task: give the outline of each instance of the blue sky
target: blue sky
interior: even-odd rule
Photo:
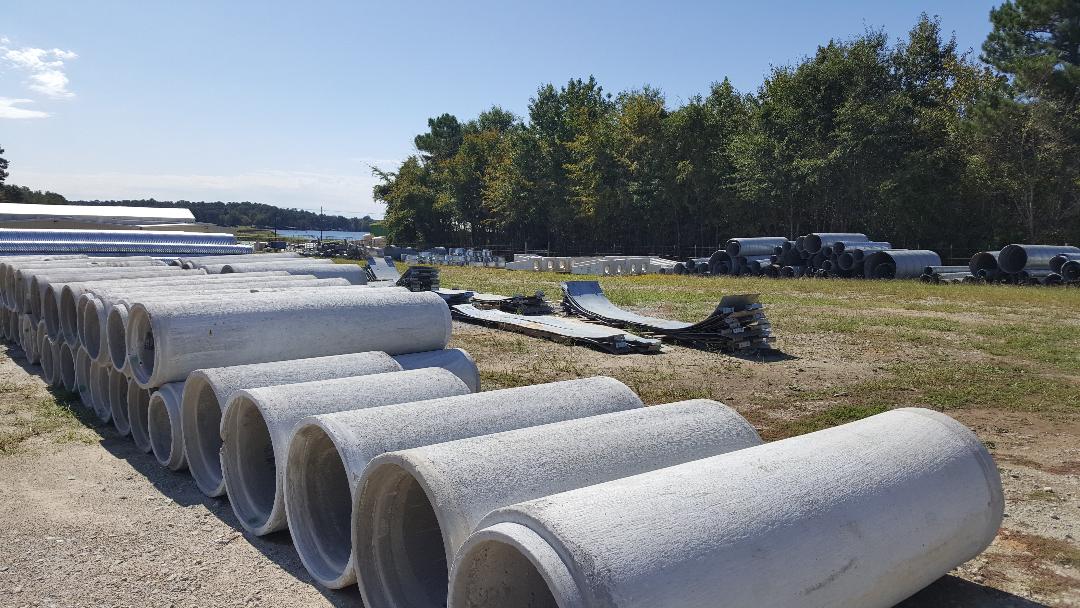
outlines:
[[[673,107],[727,75],[740,90],[754,90],[772,65],[791,64],[831,38],[848,38],[870,28],[883,28],[893,40],[905,34],[922,12],[940,16],[944,31],[955,32],[960,46],[977,52],[990,27],[987,13],[999,2],[974,0],[870,2],[823,0],[812,2],[445,2],[201,2],[149,2],[6,0],[0,16],[0,143],[11,163],[9,183],[53,190],[75,199],[157,198],[161,200],[241,200],[380,217],[383,207],[371,200],[371,163],[389,169],[413,151],[412,137],[426,128],[426,118],[449,111],[464,120],[495,104],[524,115],[528,101],[540,84],[593,75],[611,92],[649,84],[662,89]]]

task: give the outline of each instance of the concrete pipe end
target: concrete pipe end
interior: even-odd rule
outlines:
[[[127,347],[126,340],[126,328],[128,317],[128,310],[126,306],[118,303],[114,305],[108,315],[106,322],[106,342],[109,357],[114,367],[118,369],[124,369],[126,362]]]
[[[127,414],[127,400],[128,378],[123,374],[114,370],[109,374],[109,403],[112,419],[114,426],[120,435],[125,436],[130,434],[130,426]]]
[[[284,519],[284,514],[280,513],[280,496],[282,492],[277,483],[277,465],[273,439],[268,426],[255,400],[244,391],[240,391],[232,397],[226,407],[221,427],[223,446],[221,457],[226,489],[233,510],[243,528],[255,535],[263,535],[280,528],[274,524]]]
[[[319,424],[301,424],[290,441],[285,477],[285,501],[288,526],[295,546],[307,570],[318,583],[328,588],[337,589],[356,583],[355,556],[353,549],[353,506],[352,485],[344,461],[333,440]]]
[[[104,320],[101,300],[93,298],[85,301],[80,319],[79,330],[80,341],[92,359],[99,360],[101,339],[101,325]]]
[[[480,530],[473,534],[461,549],[452,569],[447,608],[502,608],[508,606],[529,606],[533,608],[583,608],[588,605],[575,582],[567,564],[547,541],[531,529],[518,523],[503,522]]]
[[[225,494],[225,486],[222,473],[221,452],[222,441],[220,432],[223,406],[218,395],[209,379],[200,369],[189,375],[185,386],[181,404],[181,415],[185,448],[189,469],[201,492],[211,497],[217,497]]]
[[[111,409],[108,403],[109,377],[110,371],[107,366],[96,362],[91,362],[89,372],[89,391],[90,405],[102,423],[107,423],[111,421]]]
[[[128,313],[128,320],[126,330],[126,355],[132,376],[141,387],[150,388],[157,361],[156,355],[159,350],[161,337],[155,334],[150,315],[143,306],[136,304]]]
[[[173,470],[182,470],[186,464],[184,456],[180,422],[178,416],[179,412],[159,390],[150,397],[147,413],[147,431],[151,447],[155,457],[161,465]]]
[[[148,423],[148,414],[151,392],[139,386],[134,380],[130,378],[127,393],[127,410],[130,432],[136,447],[144,453],[149,453],[153,451],[149,436]]]
[[[71,391],[75,391],[77,387],[76,380],[76,373],[75,354],[71,346],[65,342],[61,342],[59,350],[58,364],[61,383],[66,390]]]

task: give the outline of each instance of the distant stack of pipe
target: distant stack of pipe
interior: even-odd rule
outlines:
[[[0,280],[0,297],[21,307],[0,310],[0,331],[41,361],[46,380],[79,391],[82,402],[166,468],[191,471],[200,490],[211,496],[227,496],[241,528],[259,536],[288,528],[304,565],[318,585],[337,589],[358,583],[365,606],[701,607],[719,596],[735,606],[790,606],[816,605],[891,606],[985,549],[1000,525],[1004,505],[997,468],[978,437],[949,417],[923,409],[898,410],[805,436],[764,444],[751,424],[725,405],[702,399],[645,407],[638,395],[615,379],[598,377],[480,392],[477,365],[464,351],[445,349],[452,329],[447,308],[437,294],[363,286],[274,270],[224,275],[157,263],[109,267],[85,258],[0,260],[0,274],[24,288],[9,299],[9,282]]]
[[[816,277],[820,278],[837,277],[880,279],[903,278],[919,278],[927,266],[941,266],[940,256],[933,251],[895,249],[887,242],[871,240],[863,233],[811,233],[792,240],[782,237],[732,238],[709,258],[709,274],[716,275],[783,277]]]
[[[1041,285],[1051,286],[1066,283],[1080,283],[1080,248],[1071,246],[1010,244],[998,251],[986,251],[975,254],[970,260],[969,269],[971,275],[980,281],[990,283]]]
[[[252,246],[238,244],[234,235],[226,233],[211,233],[172,231],[123,230],[0,229],[0,255],[50,254],[137,255],[171,256],[180,255],[220,255],[252,253]]]

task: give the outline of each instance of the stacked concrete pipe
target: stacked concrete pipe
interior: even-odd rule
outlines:
[[[75,359],[76,351],[69,345],[66,342],[58,341],[59,350],[58,353],[58,363],[60,380],[62,385],[66,390],[74,392],[77,389],[75,367]]]
[[[125,374],[113,369],[109,379],[109,403],[112,422],[119,435],[125,436],[130,434],[130,425],[128,417],[128,386],[129,380]]]
[[[383,453],[551,423],[644,407],[639,397],[622,383],[606,376],[520,387],[420,402],[312,416],[295,424],[285,476],[290,531],[307,568],[321,584],[335,589],[354,583],[356,555],[350,543],[340,542],[350,536],[355,485],[370,460]]]
[[[283,269],[293,274],[307,274],[322,278],[343,278],[355,285],[363,285],[367,283],[368,277],[367,272],[360,266],[356,264],[311,264],[307,263],[301,264],[263,263],[233,263],[225,264],[221,270],[221,274],[256,272],[278,269]]]
[[[182,470],[187,466],[180,415],[180,406],[185,382],[172,382],[160,386],[150,397],[147,408],[147,433],[152,451],[159,464],[175,471]]]
[[[213,264],[245,261],[265,261],[283,259],[293,259],[301,257],[299,253],[291,252],[278,252],[276,253],[268,253],[214,256],[182,256],[178,257],[174,264],[186,268],[197,268],[209,264]]]
[[[25,297],[30,280],[34,274],[85,272],[103,272],[108,269],[150,267],[169,268],[164,262],[148,257],[136,257],[132,258],[88,258],[84,260],[65,260],[33,263],[28,262],[9,269],[5,292],[10,298],[8,306],[24,312]],[[172,266],[173,271],[179,270]]]
[[[127,414],[131,436],[137,448],[145,453],[149,453],[153,450],[149,434],[149,404],[154,391],[140,387],[133,379],[128,378],[128,386],[126,398],[127,404]]]
[[[353,513],[353,543],[357,557],[357,577],[367,608],[410,606],[445,607],[449,579],[448,564],[452,564],[457,551],[488,512],[518,503],[762,444],[755,429],[735,411],[715,401],[695,400],[594,416],[388,453],[373,459],[359,482]],[[300,504],[298,510],[320,508],[317,502]],[[331,538],[336,530],[320,530],[315,536]],[[321,552],[309,556],[307,562],[317,560]],[[306,521],[319,522],[314,513]]]
[[[450,337],[451,321],[448,308],[440,296],[431,292],[418,293],[361,287],[334,288],[315,298],[304,292],[238,295],[231,299],[208,302],[158,302],[134,305],[129,312],[127,349],[133,377],[145,388],[185,379],[195,369],[378,350],[393,354],[444,349]]]
[[[997,469],[982,443],[968,429],[939,412],[905,408],[823,431],[525,502],[491,512],[462,547],[451,571],[450,608],[540,607],[697,608],[718,601],[730,606],[890,608],[983,550],[993,539],[1003,518],[1003,497]]]
[[[273,267],[267,269],[291,271],[300,267],[322,265],[330,265],[334,263],[333,260],[322,258],[304,258],[302,259],[286,259],[274,260],[259,263]],[[204,264],[196,267],[204,269],[208,274],[218,274],[222,273],[223,269],[232,262],[229,260],[224,260],[218,263]]]
[[[473,393],[480,390],[478,369],[471,356],[458,348],[394,356],[379,351],[195,370],[188,376],[182,398],[181,415],[184,442],[189,468],[200,490],[209,496],[222,496],[225,492],[220,455],[222,444],[220,430],[222,413],[231,396],[241,390],[432,367],[447,369],[460,378]]]
[[[99,279],[122,278],[136,279],[141,278],[171,278],[179,276],[202,276],[204,272],[197,270],[184,270],[174,266],[162,265],[109,268],[96,268],[91,271],[80,270],[70,271],[58,269],[51,269],[47,272],[40,272],[32,274],[26,296],[28,312],[36,318],[43,318],[44,314],[45,298],[52,284],[62,285],[72,281],[91,281]]]
[[[439,367],[242,390],[235,393],[226,406],[221,423],[223,474],[233,510],[242,526],[251,533],[261,535],[286,528],[284,501],[284,473],[288,466],[289,442],[294,424],[308,416],[467,394],[469,387],[452,373]]]

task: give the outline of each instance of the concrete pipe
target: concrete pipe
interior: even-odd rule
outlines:
[[[278,270],[284,270],[289,271],[289,267],[296,268],[301,266],[322,265],[334,264],[333,260],[325,258],[304,258],[300,259],[288,259],[272,260],[265,262],[259,262],[268,266],[272,265]],[[223,272],[224,267],[235,262],[232,261],[223,261],[223,262],[211,264],[205,264],[199,267],[204,269],[210,274],[219,274]]]
[[[1080,261],[1071,260],[1062,264],[1060,273],[1065,281],[1070,282],[1075,282],[1080,281]]]
[[[43,379],[48,385],[53,386],[60,384],[59,363],[59,347],[57,343],[46,335],[43,330],[40,330],[41,350],[40,361]]]
[[[741,256],[751,256],[772,255],[776,247],[781,247],[789,241],[786,237],[757,237],[753,238],[734,238],[730,239],[726,242],[725,249],[726,253],[733,258]]]
[[[863,608],[889,608],[978,554],[993,541],[1003,517],[1003,495],[996,465],[976,435],[944,414],[922,409],[900,409],[831,429],[521,503],[489,514],[459,552],[451,573],[450,608],[562,607],[685,608],[719,605],[736,606]]]
[[[208,300],[228,298],[236,294],[259,293],[271,293],[289,290],[311,289],[349,286],[348,280],[340,279],[302,279],[290,282],[276,282],[258,286],[225,288],[221,289],[216,285],[209,289],[204,286],[193,287],[184,291],[182,296],[174,292],[166,293],[160,289],[153,292],[136,292],[111,303],[102,303],[98,300],[88,300],[83,314],[95,317],[96,323],[92,322],[86,333],[85,339],[93,340],[92,332],[96,329],[99,343],[96,350],[100,357],[107,357],[117,369],[122,369],[127,365],[126,348],[126,328],[128,317],[128,305],[135,302],[191,300],[202,297]],[[104,323],[99,322],[103,315],[106,319]]]
[[[1080,254],[1080,248],[1069,246],[1043,245],[1009,244],[1001,250],[998,259],[998,263],[1001,270],[1008,273],[1018,273],[1023,270],[1042,269],[1049,269],[1051,259],[1060,254]]]
[[[1050,269],[1055,273],[1060,274],[1062,265],[1069,261],[1080,261],[1080,253],[1062,253],[1051,258],[1049,262]]]
[[[60,327],[65,336],[77,336],[78,310],[78,303],[82,295],[91,289],[98,290],[112,289],[117,287],[144,286],[155,284],[166,284],[176,288],[189,285],[227,281],[249,280],[257,276],[271,277],[292,276],[282,272],[264,273],[254,274],[241,278],[232,276],[212,275],[203,275],[176,277],[168,277],[168,281],[163,283],[161,278],[143,279],[131,279],[74,283],[69,283],[63,286],[58,300]],[[48,322],[48,305],[46,301],[46,317]]]
[[[864,277],[870,279],[911,279],[918,278],[927,266],[940,266],[942,261],[936,252],[925,250],[885,250],[875,252],[864,259]]]
[[[165,274],[179,272],[179,268],[170,266],[153,259],[142,259],[138,258],[130,261],[109,261],[98,264],[91,263],[69,266],[67,262],[60,262],[66,265],[37,268],[33,267],[20,269],[13,274],[12,290],[15,298],[14,307],[22,312],[29,312],[30,308],[29,298],[30,284],[33,277],[38,275],[55,277],[64,276],[103,278],[111,275],[124,276],[129,273],[138,276],[148,276],[139,272],[149,270],[153,273]]]
[[[197,268],[206,264],[212,264],[255,261],[270,261],[282,259],[293,259],[302,257],[299,253],[293,252],[280,252],[276,253],[266,253],[233,255],[213,256],[180,256],[177,261],[180,266],[187,268]]]
[[[110,257],[92,258],[85,256],[74,258],[60,256],[55,259],[29,260],[5,263],[5,272],[3,276],[3,291],[6,305],[10,308],[15,307],[15,289],[17,282],[16,278],[19,272],[23,270],[55,268],[64,267],[103,267],[110,262],[119,261],[135,262],[146,264],[150,258],[146,257],[135,258],[121,257]]]
[[[125,436],[130,434],[130,425],[128,417],[128,407],[127,396],[129,380],[127,376],[113,368],[109,374],[108,393],[108,401],[113,424],[119,434]]]
[[[127,401],[129,427],[132,438],[137,448],[146,454],[152,452],[152,447],[149,435],[149,405],[153,390],[141,388],[133,379],[128,378]]]
[[[813,254],[817,254],[826,246],[830,246],[835,243],[841,241],[864,242],[869,240],[864,233],[812,233],[805,236],[803,243],[803,249],[808,253]]]
[[[32,365],[36,365],[39,361],[39,348],[40,344],[37,338],[37,324],[32,321],[27,314],[19,314],[20,326],[19,344],[23,350],[28,362]]]
[[[355,554],[349,540],[355,484],[372,458],[383,453],[563,421],[644,407],[640,398],[623,384],[606,376],[498,390],[457,397],[310,417],[298,423],[293,434],[286,476],[287,508],[291,505],[290,526],[294,541],[308,570],[316,580],[327,587],[339,588],[355,582]]]
[[[112,366],[96,362],[92,362],[90,366],[89,381],[89,393],[92,409],[103,423],[111,422],[111,408],[108,401],[110,376],[113,372]]]
[[[159,464],[177,472],[187,467],[184,445],[180,408],[185,381],[164,384],[151,394],[147,410],[147,433],[152,451]]]
[[[239,295],[232,299],[190,303],[185,302],[136,304],[130,310],[127,331],[132,376],[145,388],[183,379],[195,369],[379,350],[392,355],[445,348],[450,337],[451,325],[449,310],[442,298],[435,293],[352,287],[327,289],[316,301],[305,291]]]
[[[366,285],[368,277],[366,270],[357,264],[318,264],[314,265],[308,264],[286,265],[270,263],[245,263],[241,264],[227,264],[221,269],[222,274],[254,272],[278,269],[284,269],[293,274],[303,274],[312,275],[321,278],[343,278],[355,285]]]
[[[393,452],[376,457],[368,466],[357,487],[352,542],[357,554],[356,573],[367,608],[408,606],[445,608],[449,578],[448,568],[462,545],[488,512],[518,503],[762,444],[755,429],[735,411],[715,401],[695,400],[601,415]],[[325,540],[343,542],[331,528],[318,534]],[[302,514],[289,522],[304,521],[305,504],[289,506]],[[291,525],[294,536],[305,535]],[[320,487],[316,478],[310,490]],[[317,559],[326,549],[308,558]]]
[[[63,387],[67,390],[73,392],[77,390],[75,366],[75,350],[65,342],[61,341],[57,343],[59,348],[58,353],[58,368],[61,382]]]
[[[61,285],[75,280],[82,281],[91,281],[97,279],[109,279],[121,276],[133,279],[140,278],[191,276],[204,276],[202,271],[184,270],[171,266],[143,266],[131,268],[115,268],[95,269],[91,272],[59,273],[60,272],[36,273],[30,279],[27,295],[29,312],[37,318],[44,318],[44,312],[45,300],[50,286],[54,283]]]
[[[237,392],[229,401],[222,416],[221,432],[223,443],[221,459],[226,488],[235,514],[243,527],[253,534],[262,535],[286,528],[287,523],[284,505],[284,474],[288,464],[290,435],[295,423],[308,416],[467,394],[470,390],[457,376],[439,367],[242,390]]]
[[[79,347],[75,352],[74,366],[75,376],[75,385],[74,389],[79,395],[81,403],[89,409],[93,409],[93,406],[90,393],[90,369],[92,362],[88,355],[83,348]]]
[[[458,348],[392,357],[377,351],[265,363],[195,370],[188,377],[182,400],[182,421],[185,450],[190,470],[200,490],[209,496],[219,496],[225,493],[220,456],[222,442],[220,432],[221,415],[229,399],[239,390],[366,375],[438,366],[454,373],[474,392],[480,391],[479,377],[475,362],[466,352]]]

